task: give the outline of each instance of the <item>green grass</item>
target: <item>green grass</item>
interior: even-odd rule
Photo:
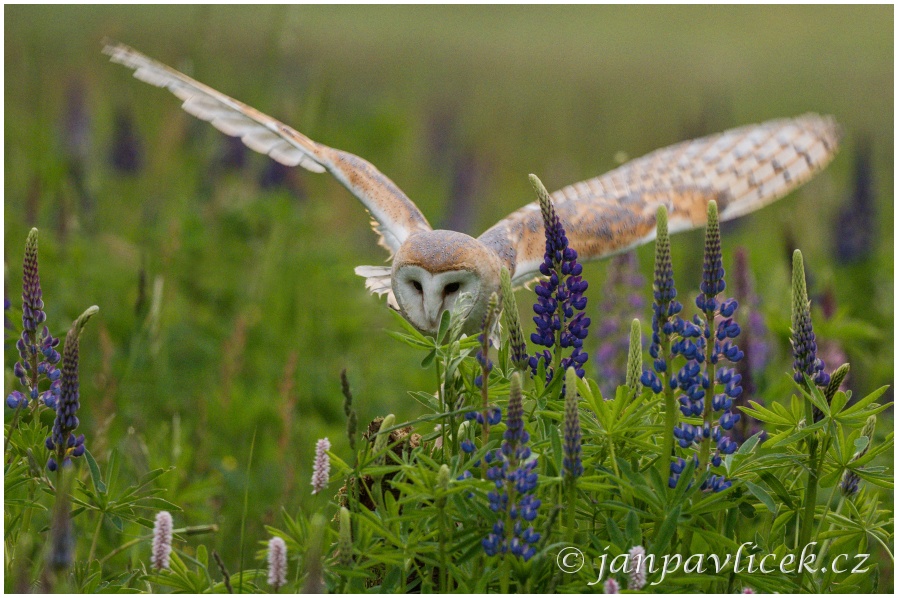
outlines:
[[[102,308],[82,339],[82,412],[88,447],[119,447],[137,470],[176,464],[178,471],[162,479],[186,512],[176,526],[216,521],[223,529],[213,544],[234,561],[244,493],[249,488],[246,538],[260,538],[282,507],[319,506],[328,498],[310,497],[308,485],[315,439],[329,434],[337,453],[345,449],[339,371],[347,367],[361,423],[390,412],[407,421],[421,412],[406,391],[433,388],[432,374],[419,368],[422,355],[388,339],[381,330],[395,326],[382,301],[368,295],[352,267],[384,262],[362,209],[347,192],[329,177],[297,172],[305,199],[255,184],[268,159],[253,155],[242,170],[211,176],[211,165],[224,146],[222,134],[180,112],[176,98],[139,82],[99,53],[103,37],[123,41],[291,124],[318,141],[362,155],[393,178],[437,226],[453,212],[452,181],[464,160],[477,166],[464,232],[476,234],[533,198],[525,175],[536,172],[551,189],[609,170],[619,150],[633,157],[694,134],[810,111],[834,114],[846,131],[842,155],[808,186],[727,232],[727,246],[747,245],[770,320],[785,355],[789,282],[786,231],[804,253],[818,292],[830,283],[846,316],[880,332],[875,339],[846,324],[819,325],[850,349],[853,383],[865,391],[893,381],[893,7],[224,7],[11,7],[5,8],[5,249],[10,297],[18,298],[23,242],[31,225],[40,227],[41,273],[49,320],[59,335],[88,304]],[[878,214],[874,257],[860,267],[842,267],[833,262],[834,216],[850,192],[854,145],[861,134],[873,135]],[[62,125],[71,85],[84,89],[89,138],[83,163],[94,208],[86,209],[68,172]],[[115,111],[123,106],[132,112],[145,153],[145,167],[133,177],[116,173],[107,164]],[[677,241],[674,259],[680,280],[697,280],[701,236]],[[598,302],[604,262],[587,267],[592,307]],[[295,352],[292,392],[282,394],[285,367]],[[259,430],[251,476],[244,475],[253,429]],[[163,281],[157,316],[151,308],[154,280]],[[644,272],[649,273],[651,247],[639,250]],[[6,380],[10,389],[14,351],[7,351]],[[522,307],[533,301],[523,290],[518,298]],[[101,425],[111,412],[116,416],[104,433]]]

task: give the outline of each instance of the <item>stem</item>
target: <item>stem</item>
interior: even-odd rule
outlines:
[[[121,545],[113,550],[99,561],[101,567],[112,558],[124,551],[134,546],[143,541],[152,540],[153,534],[152,532],[133,539]],[[218,531],[218,526],[214,524],[206,524],[208,525],[192,526],[176,529],[171,533],[175,534],[196,535],[208,533],[213,533]]]
[[[507,553],[503,555],[501,568],[500,585],[500,592],[504,594],[509,594],[510,578],[510,565],[508,560],[509,554]]]
[[[801,528],[795,549],[799,550],[809,542],[814,522],[814,513],[816,505],[817,490],[819,475],[819,464],[817,458],[817,437],[808,437],[809,456],[808,461],[809,466],[808,477],[804,500],[802,517],[800,522]],[[799,591],[801,591],[805,571],[802,566],[797,573],[796,582]],[[808,413],[810,413],[810,407],[808,407]]]
[[[14,413],[14,415],[8,431],[6,435],[4,446],[4,456],[7,451],[13,432],[17,429],[19,421],[21,410],[22,412],[23,403],[20,402]]]
[[[619,469],[616,462],[616,455],[614,447],[614,443],[613,439],[609,433],[608,438],[612,467],[616,477],[620,478],[620,474]]]
[[[714,322],[714,311],[705,311],[706,324],[709,334],[705,337],[706,345],[705,362],[709,383],[704,399],[702,438],[698,467],[696,473],[701,476],[708,467],[711,441],[711,435],[704,436],[704,426],[710,428],[713,415],[713,402],[715,390],[716,365],[712,362],[715,346],[715,336],[711,332]]]
[[[568,532],[570,541],[573,541],[575,533],[576,480],[577,478],[571,477],[567,482],[566,486],[567,502],[566,525]]]
[[[481,386],[481,395],[483,407],[483,423],[482,428],[483,434],[482,445],[485,446],[489,441],[490,426],[489,422],[488,397],[488,377],[489,373],[486,366],[484,364],[481,368],[482,375]],[[488,349],[488,344],[485,342],[484,349],[484,362],[488,359],[486,350]]]
[[[88,563],[93,561],[102,524],[105,514],[102,512],[100,512],[98,520],[96,527],[94,531],[93,538],[90,550],[88,559]]]
[[[831,542],[831,538],[827,538],[824,542],[820,552],[819,560],[822,562],[828,550],[829,546]],[[836,509],[835,514],[840,514],[845,501],[844,494],[840,499]],[[824,519],[821,520],[821,527],[825,520],[826,515],[824,515]],[[831,530],[834,525],[830,525],[827,531]],[[838,483],[833,489],[838,488]],[[832,499],[832,493],[830,496],[830,502]]]
[[[450,411],[449,410],[446,399],[439,360],[435,360],[435,366],[437,378],[439,400],[444,414]],[[446,454],[446,444],[447,440],[446,435],[446,423],[444,420],[441,426],[441,438],[443,462],[447,463]]]
[[[661,348],[664,358],[668,362],[665,370],[660,378],[664,388],[665,420],[662,442],[662,452],[660,462],[662,479],[668,476],[671,459],[674,454],[674,439],[673,430],[677,423],[677,404],[673,389],[670,384],[671,371],[671,364],[668,357],[670,353],[670,338],[665,334],[661,338]]]
[[[440,523],[439,538],[440,568],[440,591],[443,595],[447,592],[448,582],[448,573],[446,560],[445,543],[445,505],[441,504],[439,508],[439,525]]]

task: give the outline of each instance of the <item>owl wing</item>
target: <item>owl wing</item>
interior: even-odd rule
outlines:
[[[598,177],[571,185],[553,193],[552,198],[571,245],[582,260],[595,259],[619,253],[654,239],[656,210],[663,204],[668,209],[670,233],[705,226],[707,204],[712,199],[718,202],[721,220],[729,220],[756,210],[782,197],[808,180],[831,161],[838,147],[840,132],[837,123],[830,117],[808,114],[797,118],[777,120],[739,128],[657,150]],[[500,256],[513,274],[513,282],[518,285],[536,276],[545,249],[544,226],[538,204],[534,202],[514,212],[481,235],[480,240]]]
[[[415,232],[432,230],[430,225],[417,207],[391,180],[362,158],[315,142],[287,125],[217,91],[122,44],[109,44],[102,50],[112,61],[133,69],[135,77],[154,86],[166,88],[183,101],[182,107],[189,113],[208,122],[227,135],[239,137],[251,149],[268,155],[276,161],[288,166],[301,166],[313,172],[329,172],[354,195],[360,200],[372,217],[372,227],[380,236],[380,244],[393,254],[407,237]]]

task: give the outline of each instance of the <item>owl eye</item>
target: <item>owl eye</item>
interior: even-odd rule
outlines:
[[[422,286],[420,282],[416,280],[413,280],[412,283],[417,291],[422,293],[423,289]]]
[[[460,282],[452,282],[454,283],[447,284],[444,288],[444,294],[450,294],[454,293],[459,290],[460,286]]]

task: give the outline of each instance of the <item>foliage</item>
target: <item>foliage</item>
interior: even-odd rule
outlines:
[[[268,527],[268,570],[243,566],[243,531],[240,566],[233,572],[203,544],[190,549],[186,535],[216,531],[216,525],[173,528],[171,513],[180,511],[155,483],[168,472],[156,468],[130,484],[121,479],[118,450],[109,451],[102,466],[88,450],[81,459],[50,461],[49,427],[41,418],[45,403],[20,401],[7,431],[5,514],[8,576],[21,588],[85,591],[272,591],[391,592],[581,591],[610,578],[632,590],[732,592],[747,588],[762,591],[828,591],[841,588],[875,592],[892,565],[893,512],[880,504],[879,488],[893,488],[892,472],[872,461],[892,451],[893,435],[876,438],[876,417],[891,405],[878,402],[886,387],[857,400],[837,387],[848,367],[841,368],[825,388],[814,385],[805,372],[788,399],[743,407],[743,416],[762,421],[768,437],[755,434],[735,449],[671,463],[670,422],[692,415],[688,401],[671,416],[667,396],[647,369],[644,390],[622,384],[613,397],[603,397],[597,382],[569,369],[566,376],[547,376],[542,358],[525,388],[511,346],[521,332],[496,333],[500,300],[493,296],[479,339],[462,336],[460,323],[468,298],[462,298],[454,312],[444,312],[436,338],[425,337],[397,315],[402,330],[389,335],[425,354],[421,366],[434,372],[437,392],[413,392],[427,414],[411,422],[397,424],[394,414],[371,422],[357,450],[338,454],[325,438],[318,443],[313,492],[324,491],[333,477],[344,482],[334,500],[317,512],[281,513],[281,524]],[[720,311],[717,339],[733,337],[735,304],[716,302],[724,271],[712,258],[721,246],[712,211],[713,252],[706,262],[705,286],[696,303],[710,321]],[[697,335],[690,335],[682,323],[653,328],[685,334],[655,365],[665,381],[677,362],[690,372],[697,351],[684,349],[688,336],[715,340],[696,315]],[[87,317],[73,323],[63,354],[62,394],[56,401],[57,421],[66,414],[67,396],[78,397],[77,336]],[[819,558],[817,570],[775,568],[765,574],[724,560],[745,550],[744,558],[803,559],[807,550]],[[872,555],[862,572],[820,566],[844,554],[849,561],[863,552]],[[708,396],[729,397],[735,384],[710,372]],[[568,548],[577,547],[585,566],[569,571],[561,557]],[[718,342],[707,354],[710,363],[738,351]],[[103,534],[114,537],[108,554],[97,552]],[[499,340],[495,360],[488,357],[491,336]],[[346,387],[346,415],[352,422],[351,393]],[[684,560],[686,566],[667,569],[670,557]],[[653,559],[665,567],[646,567],[641,558]],[[810,329],[806,298],[799,305]],[[712,554],[725,565],[710,571]],[[74,338],[75,364],[68,357]],[[795,284],[804,287],[803,268]],[[663,331],[663,347],[673,346]],[[564,358],[558,348],[552,361]]]

